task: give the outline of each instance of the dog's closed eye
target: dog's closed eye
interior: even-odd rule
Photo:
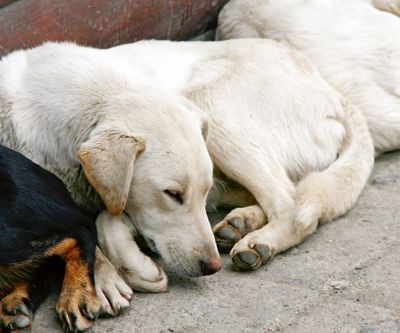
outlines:
[[[172,199],[180,204],[183,204],[184,200],[183,201],[182,193],[176,190],[172,190],[166,189],[168,190],[164,190],[164,193]]]

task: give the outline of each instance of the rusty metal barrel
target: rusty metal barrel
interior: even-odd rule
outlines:
[[[227,0],[0,0],[0,56],[16,49],[33,47],[45,41],[73,41],[83,45],[87,45],[105,48],[142,39],[160,39],[185,40],[193,37],[215,26],[218,13]]]

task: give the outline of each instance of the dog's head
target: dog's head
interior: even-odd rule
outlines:
[[[197,276],[211,274],[219,270],[221,266],[219,256],[205,209],[206,197],[212,185],[212,163],[205,144],[208,131],[208,122],[199,110],[193,111],[196,107],[186,99],[161,96],[147,96],[131,96],[114,100],[110,107],[117,108],[119,112],[113,112],[115,118],[99,124],[94,128],[87,140],[81,144],[78,150],[78,156],[89,181],[101,197],[110,213],[117,215],[125,211],[152,249],[160,254],[168,269],[182,275]]]

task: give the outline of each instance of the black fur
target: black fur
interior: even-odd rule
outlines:
[[[95,216],[80,208],[71,198],[63,183],[55,176],[40,167],[20,154],[0,145],[0,294],[9,292],[10,283],[15,283],[19,280],[29,281],[30,289],[30,309],[33,313],[50,291],[53,284],[60,284],[63,276],[64,264],[59,258],[45,256],[45,252],[52,248],[67,238],[76,239],[82,259],[88,264],[90,279],[94,282],[94,272],[95,250],[97,238],[94,220]],[[17,265],[22,263],[27,263],[23,268]],[[21,271],[12,268],[17,266]]]

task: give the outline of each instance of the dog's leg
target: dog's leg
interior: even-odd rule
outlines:
[[[133,238],[135,231],[132,221],[124,214],[117,216],[113,216],[104,210],[98,217],[96,222],[98,233],[99,244],[106,255],[131,288],[142,291],[153,292],[165,292],[168,287],[168,282],[167,277],[162,269],[149,257],[143,254]]]
[[[365,185],[373,166],[374,160],[374,152],[373,143],[364,118],[358,109],[349,105],[343,105],[346,109],[346,117],[344,125],[346,130],[345,143],[336,161],[328,168],[321,172],[315,172],[308,175],[298,184],[294,198],[296,206],[293,212],[292,219],[286,219],[284,214],[279,218],[273,215],[269,218],[270,222],[261,229],[248,234],[233,247],[231,254],[237,267],[241,269],[256,269],[269,258],[278,253],[298,244],[315,231],[319,222],[327,222],[343,214],[353,206]]]
[[[213,231],[219,248],[223,251],[230,250],[242,237],[251,232],[259,229],[267,223],[267,218],[262,208],[258,205],[247,206],[249,207],[237,208],[233,210],[220,222],[213,227]]]
[[[237,267],[243,269],[255,269],[275,254],[287,248],[294,243],[291,239],[296,236],[293,222],[295,209],[295,187],[288,177],[282,166],[272,160],[260,160],[261,156],[249,153],[242,141],[235,143],[235,154],[224,155],[230,150],[226,147],[217,153],[213,151],[212,155],[217,156],[216,161],[217,166],[229,177],[240,183],[253,194],[259,205],[252,206],[250,210],[243,211],[247,214],[254,213],[253,228],[261,227],[268,220],[268,224],[260,229],[249,233],[236,244],[230,253]],[[231,224],[227,221],[221,225]],[[217,226],[215,232],[221,231]]]
[[[96,319],[100,309],[100,303],[96,295],[94,284],[94,256],[95,244],[87,244],[87,238],[80,245],[77,240],[72,238],[66,238],[45,252],[45,256],[58,256],[64,259],[65,263],[65,272],[62,284],[61,292],[56,309],[59,317],[63,324],[64,328],[72,332],[79,331],[83,331],[91,327]],[[91,247],[86,250],[86,246]]]

